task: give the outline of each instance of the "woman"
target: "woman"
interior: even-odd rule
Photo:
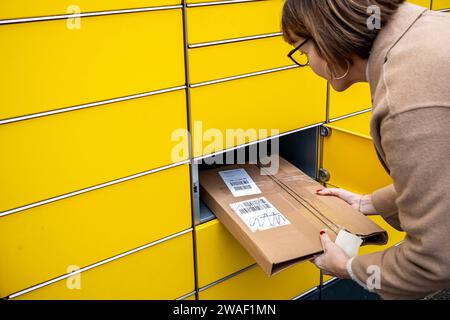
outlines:
[[[356,82],[369,82],[373,103],[371,124],[371,135],[380,160],[393,179],[393,184],[367,195],[358,195],[342,189],[320,189],[317,194],[338,196],[367,215],[378,213],[393,227],[406,232],[406,237],[401,244],[382,251],[349,259],[342,250],[332,242],[326,232],[322,231],[320,236],[324,247],[324,253],[313,261],[324,273],[343,278],[351,278],[359,284],[376,292],[384,299],[410,299],[419,298],[450,286],[450,169],[450,15],[433,11],[398,0],[287,0],[283,8],[282,27],[285,40],[295,47],[290,56],[301,65],[294,57],[300,54],[316,74],[328,80],[335,91],[344,91]],[[368,286],[373,283],[374,270],[379,270],[379,285]]]

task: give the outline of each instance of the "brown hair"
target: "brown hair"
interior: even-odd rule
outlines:
[[[335,73],[338,67],[345,70],[348,66],[353,64],[352,54],[364,59],[368,58],[374,41],[379,30],[368,27],[367,22],[372,13],[368,8],[373,5],[380,9],[380,24],[382,28],[404,0],[286,0],[282,11],[282,28],[284,40],[292,45],[295,43],[294,36],[311,39],[315,45],[318,55],[326,61],[330,70]]]

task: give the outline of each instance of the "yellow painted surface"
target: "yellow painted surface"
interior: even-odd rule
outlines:
[[[284,0],[271,0],[269,1],[257,1],[245,3],[238,3],[230,4],[188,8],[188,38],[190,44],[217,40],[221,40],[269,33],[280,32],[281,28],[281,11]]]
[[[208,288],[204,291],[200,291],[199,296],[200,300],[222,299],[227,300],[234,299],[239,300],[248,299],[252,300],[261,299],[269,299],[273,300],[282,299],[291,299],[319,285],[319,271],[311,262],[304,262],[291,267],[280,273],[274,276],[269,277],[257,266]]]
[[[427,8],[430,9],[431,4],[431,0],[408,0],[408,2],[422,6]],[[438,0],[432,0],[435,1],[440,1]]]
[[[255,261],[239,243],[217,219],[216,219],[200,225],[196,228],[198,265],[199,287],[203,287],[255,263]]]
[[[349,117],[327,124],[328,127],[344,132],[359,136],[364,138],[371,139],[370,128],[371,112],[366,112],[361,114]]]
[[[450,7],[450,0],[433,0],[433,10],[438,10],[449,9]]]
[[[204,3],[215,2],[218,0],[187,0],[186,2],[187,4],[191,4]],[[232,1],[234,0],[229,0]]]
[[[65,199],[0,218],[0,292],[1,297],[64,274],[68,272],[67,268],[72,265],[83,267],[126,251],[187,229],[191,227],[189,165],[183,165]],[[175,194],[177,201],[172,201]]]
[[[194,291],[194,275],[192,237],[191,232],[162,243],[81,273],[79,284],[81,289],[74,288],[74,284],[78,283],[76,279],[65,279],[16,298],[25,300],[38,299],[168,299],[175,299],[189,292]]]
[[[0,85],[2,89],[0,97],[0,119],[35,113],[150,91],[184,84],[183,35],[181,9],[140,13],[120,14],[83,18],[80,22],[80,29],[68,29],[66,20],[13,24],[0,26],[0,36],[3,45],[0,54],[0,67],[2,74]]]
[[[338,121],[328,125],[331,129],[331,135],[324,139],[323,166],[330,174],[330,179],[327,183],[360,193],[370,193],[393,182],[382,166],[377,157],[374,145],[370,137],[369,126],[371,113],[369,112]]]
[[[334,277],[327,275],[324,274],[323,277],[323,283],[325,283],[327,281],[332,279]]]
[[[346,90],[342,92],[336,92],[330,85],[330,111],[329,118],[332,119],[336,118],[356,112],[366,109],[371,108],[371,97],[370,88],[368,83],[357,83],[352,86]]]
[[[191,112],[193,124],[193,150],[194,156],[211,153],[251,141],[266,137],[260,134],[260,129],[265,129],[270,136],[274,128],[281,133],[324,121],[326,116],[325,106],[326,102],[326,82],[313,74],[310,68],[296,68],[293,69],[195,88],[191,89]],[[241,141],[234,140],[227,143],[222,137],[234,137],[238,129],[244,130]],[[226,129],[234,131],[227,134]]]
[[[189,49],[190,75],[191,83],[195,83],[249,73],[285,66],[294,64],[287,56],[292,47],[285,42],[281,36],[266,38],[212,46]]]
[[[168,5],[181,4],[181,0],[110,0],[106,1],[102,0],[57,0],[39,0],[39,5],[36,5],[36,0],[16,0],[14,1],[3,1],[0,5],[0,19],[22,18],[63,14],[71,14],[81,12],[89,12],[114,10],[153,7],[163,5]],[[73,7],[74,5],[79,8]]]
[[[172,163],[172,148],[180,142],[170,140],[174,129],[187,127],[184,90],[178,91],[137,99],[22,121],[12,123],[0,126],[0,141],[3,155],[0,159],[0,211],[23,205],[151,169]]]

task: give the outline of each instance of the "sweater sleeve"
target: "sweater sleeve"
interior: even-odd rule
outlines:
[[[393,184],[384,187],[379,189],[373,192],[371,196],[373,205],[377,212],[386,222],[399,231],[403,231],[398,216],[398,210],[397,206],[395,202],[398,196]]]
[[[450,108],[440,107],[424,107],[403,112],[383,120],[380,127],[383,147],[397,194],[398,218],[406,234],[405,240],[397,246],[391,247],[383,251],[355,257],[347,267],[352,278],[360,284],[367,286],[385,299],[411,299],[420,298],[442,289],[450,287],[450,205],[450,199],[448,195],[450,188]],[[379,194],[392,193],[392,187],[388,187]],[[384,201],[379,202],[376,194],[375,201],[383,210]]]

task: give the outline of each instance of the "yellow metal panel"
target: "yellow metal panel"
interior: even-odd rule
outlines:
[[[235,239],[217,219],[203,224],[196,228],[197,230],[196,236],[197,240],[198,272],[199,287],[203,287],[255,263],[255,261],[239,243]]]
[[[190,44],[217,40],[221,40],[263,34],[276,32],[280,32],[281,11],[284,0],[271,0],[269,1],[258,1],[243,3],[197,7],[188,8],[188,38]]]
[[[449,9],[450,7],[450,0],[433,0],[433,10],[438,10]]]
[[[292,61],[287,57],[287,53],[292,49],[280,36],[226,44],[189,49],[190,73],[190,81],[194,83],[227,77],[269,69],[284,66],[293,65]]]
[[[215,2],[220,1],[218,0],[187,0],[186,2],[187,4],[191,4],[204,3]],[[228,1],[232,1],[234,0],[230,0]],[[221,1],[223,1],[223,0],[219,0]]]
[[[324,138],[323,161],[323,168],[330,172],[330,177],[329,183],[336,186],[360,193],[370,193],[377,189],[392,183],[391,178],[385,171],[378,159],[372,140],[366,136],[369,130],[370,112],[359,115],[335,122],[328,126],[332,127],[331,136]]]
[[[165,5],[181,4],[181,0],[110,0],[106,1],[102,0],[57,0],[39,0],[39,5],[36,5],[36,0],[17,0],[13,1],[3,1],[0,5],[0,19],[17,18],[54,15],[61,14],[81,12],[87,12],[111,10],[150,7]],[[74,9],[73,5],[75,5],[80,9]]]
[[[336,92],[330,85],[330,111],[329,118],[332,119],[356,112],[366,109],[371,108],[371,97],[370,88],[368,83],[356,83],[351,87],[343,92]]]
[[[429,9],[430,9],[431,4],[431,0],[408,0],[408,2],[425,7]],[[435,1],[440,1],[438,0],[432,0]]]
[[[371,112],[366,112],[361,114],[354,116],[349,117],[327,124],[328,127],[344,132],[359,136],[371,140],[370,132],[370,128]]]
[[[80,290],[72,287],[78,282],[72,279],[59,281],[55,283],[21,296],[16,299],[29,300],[52,299],[175,299],[189,292],[194,291],[194,276],[192,239],[191,232],[127,256],[81,273],[80,282]]]
[[[274,129],[284,132],[325,121],[326,87],[326,82],[313,74],[310,68],[296,68],[289,70],[277,72],[195,88],[191,89],[191,99],[192,109],[194,155],[198,156],[225,149],[227,147],[238,145],[266,137],[258,131],[264,128],[270,135]],[[234,136],[226,129],[233,130],[242,129],[246,131],[241,142],[235,140],[232,144],[224,142],[219,135],[226,137]],[[256,139],[250,135],[257,132]]]
[[[68,29],[66,20],[0,25],[0,36],[3,44],[0,53],[0,69],[2,70],[0,104],[0,119],[50,110],[160,89],[184,84],[183,34],[181,9],[152,12],[121,14],[82,18],[80,24],[80,29]]]
[[[83,267],[126,251],[187,229],[191,226],[189,165],[183,165],[72,197],[0,218],[0,292],[0,297],[4,296],[69,272],[67,268],[72,265]],[[178,201],[172,201],[175,193]]]
[[[17,122],[0,126],[0,137],[2,152],[0,160],[0,207],[1,211],[112,180],[168,164],[177,159],[172,158],[172,148],[180,142],[172,141],[173,129],[186,128],[185,95],[184,89],[178,91],[142,98]]]
[[[249,299],[253,300],[260,299],[291,299],[301,294],[314,287],[319,285],[319,271],[311,262],[305,262],[296,265],[272,277],[268,277],[258,266],[244,272],[215,285],[203,291],[199,291],[199,298],[202,300],[221,299],[228,300],[234,299],[239,300]]]

